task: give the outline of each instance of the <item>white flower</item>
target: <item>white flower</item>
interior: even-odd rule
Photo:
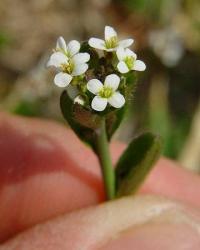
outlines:
[[[134,52],[127,48],[125,49],[121,47],[119,48],[118,48],[116,53],[118,58],[119,62],[117,66],[118,69],[120,73],[126,73],[130,71],[130,70],[143,71],[146,69],[146,65],[141,60],[137,60],[137,56]]]
[[[104,40],[97,38],[90,38],[89,41],[89,45],[94,48],[107,51],[109,52],[114,51],[116,51],[118,47],[121,47],[126,48],[130,46],[133,42],[135,40],[131,39],[127,39],[120,41],[118,41],[117,33],[116,32],[113,28],[109,26],[105,26],[104,37],[105,35],[105,40]]]
[[[103,111],[106,107],[108,103],[112,106],[116,108],[120,108],[124,105],[125,101],[125,99],[123,95],[117,91],[120,82],[120,78],[115,74],[109,74],[105,79],[104,84],[100,81],[98,79],[94,79],[90,80],[87,84],[87,89],[92,93],[96,95],[93,99],[91,105],[94,110],[99,111]]]
[[[87,53],[78,53],[69,58],[67,55],[62,52],[58,51],[59,52],[54,52],[51,56],[47,64],[47,66],[55,66],[59,73],[57,73],[54,79],[55,84],[60,87],[65,87],[69,85],[75,75],[76,76],[81,75],[86,72],[88,68],[88,64],[85,62],[88,62],[91,56]],[[61,45],[64,46],[64,44]]]
[[[71,57],[78,53],[80,49],[80,43],[78,41],[74,40],[70,41],[67,45],[63,37],[59,37],[57,40],[56,46],[56,50],[57,52],[61,52],[65,54],[66,56],[70,58]]]
[[[74,102],[75,103],[76,103],[83,106],[85,103],[85,101],[83,97],[79,95],[75,97]]]

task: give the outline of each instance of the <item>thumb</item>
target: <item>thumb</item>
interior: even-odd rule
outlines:
[[[68,250],[66,249],[81,250],[95,249],[102,250],[128,250],[132,249],[149,250],[161,249],[164,250],[175,250],[190,249],[195,250],[200,248],[200,216],[197,212],[192,211],[180,204],[163,198],[151,196],[139,196],[134,198],[130,197],[117,200],[93,207],[75,212],[50,221],[42,225],[39,225],[24,233],[7,243],[1,246],[0,250],[13,250],[17,249],[24,250],[41,250],[45,249],[52,250]]]

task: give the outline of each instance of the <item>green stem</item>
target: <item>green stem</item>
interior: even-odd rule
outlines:
[[[110,200],[114,198],[115,196],[115,173],[112,164],[111,158],[110,156],[109,145],[108,143],[106,130],[105,119],[102,119],[101,126],[98,132],[97,133],[96,146],[97,154],[99,161],[101,165],[101,170],[103,175],[104,185],[106,193],[107,199]]]

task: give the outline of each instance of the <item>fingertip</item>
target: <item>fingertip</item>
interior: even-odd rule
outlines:
[[[163,195],[167,197],[172,198],[196,207],[200,207],[200,177],[193,173],[183,168],[173,161],[165,158],[160,158],[160,159],[150,173],[142,186],[140,190],[141,193],[151,193],[159,195]]]
[[[75,250],[84,249],[92,249],[105,250],[109,249],[122,250],[127,250],[135,248],[140,249],[151,250],[155,249],[172,250],[192,249],[196,250],[200,243],[199,233],[200,223],[200,216],[189,210],[183,205],[161,197],[147,196],[128,197],[109,202],[89,208],[80,210],[69,215],[65,215],[33,228],[28,231],[23,233],[0,247],[0,250],[14,250],[17,245],[20,250],[41,250],[46,249],[60,250],[71,249]]]
[[[0,118],[0,215],[0,241],[4,240],[16,233],[35,224],[64,213],[87,206],[98,203],[104,199],[104,194],[97,160],[90,150],[83,145],[74,134],[65,127],[54,122],[48,121],[43,121],[38,119],[22,118],[1,113]]]

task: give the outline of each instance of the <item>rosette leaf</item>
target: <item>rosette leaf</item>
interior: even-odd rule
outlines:
[[[98,123],[100,118],[96,115],[92,114],[88,111],[81,105],[77,103],[75,103],[71,100],[66,91],[63,91],[60,98],[60,105],[62,113],[65,119],[76,134],[82,141],[88,144],[94,149],[95,133],[95,128],[99,127],[98,126]]]
[[[160,137],[151,133],[147,132],[139,136],[132,141],[122,155],[119,160],[116,167],[117,196],[119,197],[135,193],[140,186],[143,182],[145,178],[153,167],[155,162],[159,158],[161,151],[161,141]]]

